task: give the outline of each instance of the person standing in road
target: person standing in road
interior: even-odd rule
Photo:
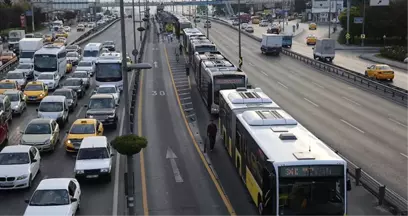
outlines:
[[[207,128],[207,136],[209,140],[210,144],[210,151],[213,151],[216,139],[217,129],[216,123],[215,125],[213,118],[212,120],[211,118],[211,121]]]

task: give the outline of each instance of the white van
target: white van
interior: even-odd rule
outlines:
[[[83,56],[82,54],[83,59],[81,60],[86,61],[90,61],[95,62],[98,58],[102,51],[103,47],[102,43],[90,43],[86,45],[83,50]]]
[[[47,97],[43,98],[37,110],[38,114],[38,118],[48,118],[55,119],[60,126],[64,125],[68,122],[69,112],[69,107],[68,102],[65,96],[45,96]]]

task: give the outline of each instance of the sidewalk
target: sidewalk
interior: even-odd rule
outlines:
[[[363,54],[359,56],[362,59],[371,61],[376,63],[385,64],[389,65],[389,66],[401,69],[405,72],[408,72],[408,64],[401,62],[396,61],[384,58],[379,57],[375,56],[379,54],[380,53],[366,53],[368,54]]]

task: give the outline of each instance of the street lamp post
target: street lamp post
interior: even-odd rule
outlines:
[[[208,25],[209,17],[209,13],[208,15],[209,11],[209,4],[208,0],[207,1],[207,11],[206,18],[206,22],[207,28],[206,26],[207,36],[208,40],[209,38],[209,23]]]
[[[141,10],[141,4],[140,0],[139,0],[138,4],[139,12],[139,27],[142,27],[142,23]],[[142,34],[140,31],[140,43],[142,40]]]
[[[365,29],[365,7],[366,9],[365,4],[365,0],[363,0],[363,15],[362,30],[362,35],[366,34],[365,33],[364,31]],[[364,43],[365,35],[363,39],[363,37],[361,37],[361,46],[364,46]]]
[[[350,12],[351,4],[351,0],[347,0],[347,33],[348,35],[350,31],[349,26],[350,28]],[[346,37],[346,44],[349,45],[349,39],[350,38]]]
[[[329,27],[328,32],[329,30],[328,38],[332,37],[331,36],[331,13],[332,1],[330,0],[329,3],[329,11],[328,15]]]
[[[133,16],[132,17],[133,21],[133,33],[134,47],[134,51],[137,50],[137,46],[136,33],[136,25],[135,14],[136,16],[135,11],[135,0],[132,0],[132,8],[133,14],[132,12]],[[137,62],[137,55],[134,55],[134,62]]]
[[[239,68],[241,69],[243,62],[241,48],[241,17],[240,10],[241,8],[240,4],[240,0],[238,0],[238,24],[239,22],[238,31],[238,37],[239,53]]]

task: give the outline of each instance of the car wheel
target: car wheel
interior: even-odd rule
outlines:
[[[29,176],[29,180],[27,189],[30,189],[32,185],[32,176],[31,173]]]
[[[106,180],[108,183],[111,182],[111,178],[112,180],[111,175],[109,172],[109,174],[106,178]]]

